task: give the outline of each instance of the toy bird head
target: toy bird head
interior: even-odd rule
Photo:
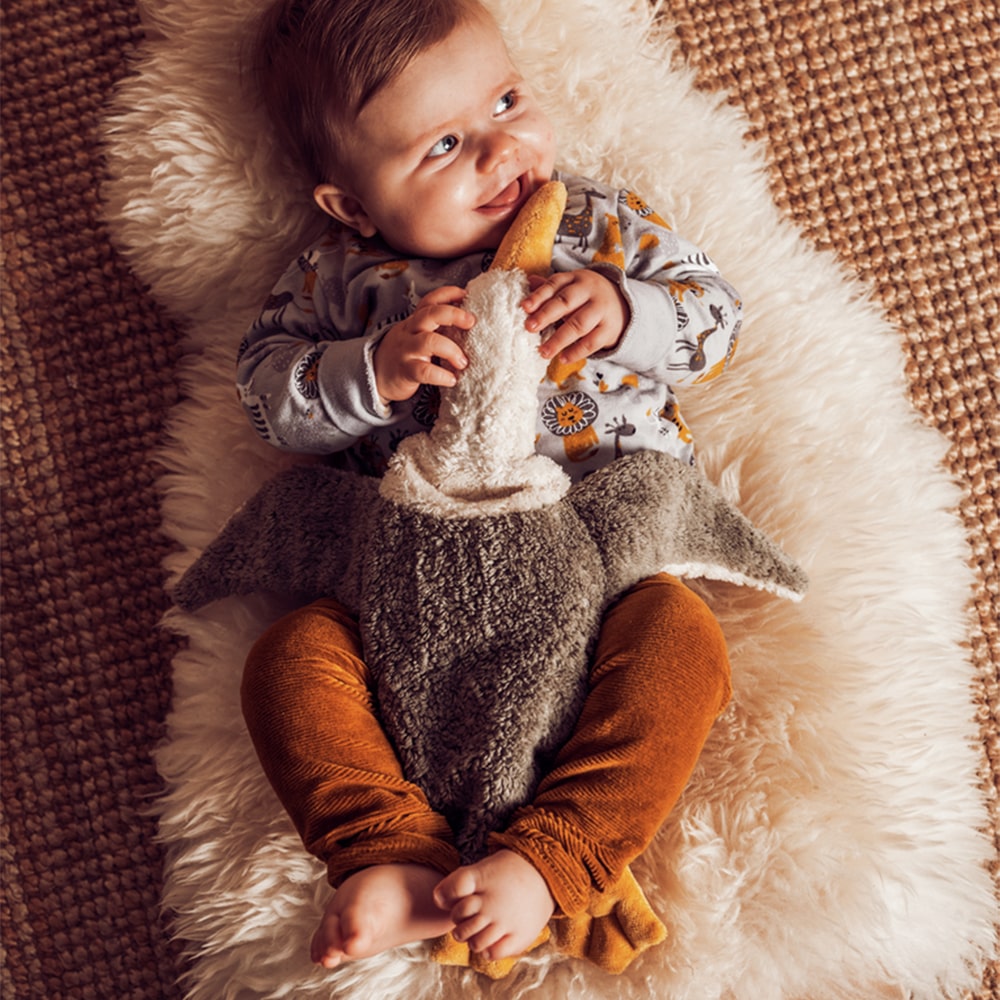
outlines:
[[[382,497],[440,516],[486,516],[541,507],[559,500],[569,490],[570,478],[553,460],[535,453],[537,390],[547,364],[539,352],[539,336],[526,330],[520,304],[529,292],[528,276],[549,274],[553,242],[567,200],[564,184],[555,180],[540,187],[522,208],[497,251],[489,270],[469,283],[464,306],[477,317],[473,329],[454,333],[470,362],[453,388],[443,390],[439,413],[432,430],[403,440],[381,484]]]

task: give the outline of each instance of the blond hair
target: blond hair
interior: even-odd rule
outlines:
[[[291,150],[315,183],[329,182],[347,171],[344,138],[362,108],[420,53],[448,36],[457,26],[485,13],[478,0],[276,0],[261,18],[249,55],[249,69],[260,98],[281,141]]]

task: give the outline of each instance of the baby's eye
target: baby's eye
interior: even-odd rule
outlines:
[[[498,115],[510,110],[517,104],[517,97],[515,91],[511,90],[505,94],[500,99],[495,107],[494,113]]]
[[[432,158],[445,155],[455,149],[458,144],[458,139],[453,135],[447,135],[436,142],[431,148],[427,155]]]

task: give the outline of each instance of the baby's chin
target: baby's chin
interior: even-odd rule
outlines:
[[[509,219],[482,232],[472,233],[465,239],[422,240],[418,238],[395,243],[388,241],[397,251],[415,258],[447,260],[460,258],[476,253],[484,253],[496,250],[513,220]]]

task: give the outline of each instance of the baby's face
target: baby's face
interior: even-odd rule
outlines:
[[[362,206],[364,219],[358,229],[376,231],[398,251],[412,256],[451,257],[496,247],[518,210],[536,188],[551,178],[556,155],[552,127],[511,61],[496,26],[477,17],[456,28],[446,39],[421,53],[364,107],[352,132],[349,150],[354,194]]]

